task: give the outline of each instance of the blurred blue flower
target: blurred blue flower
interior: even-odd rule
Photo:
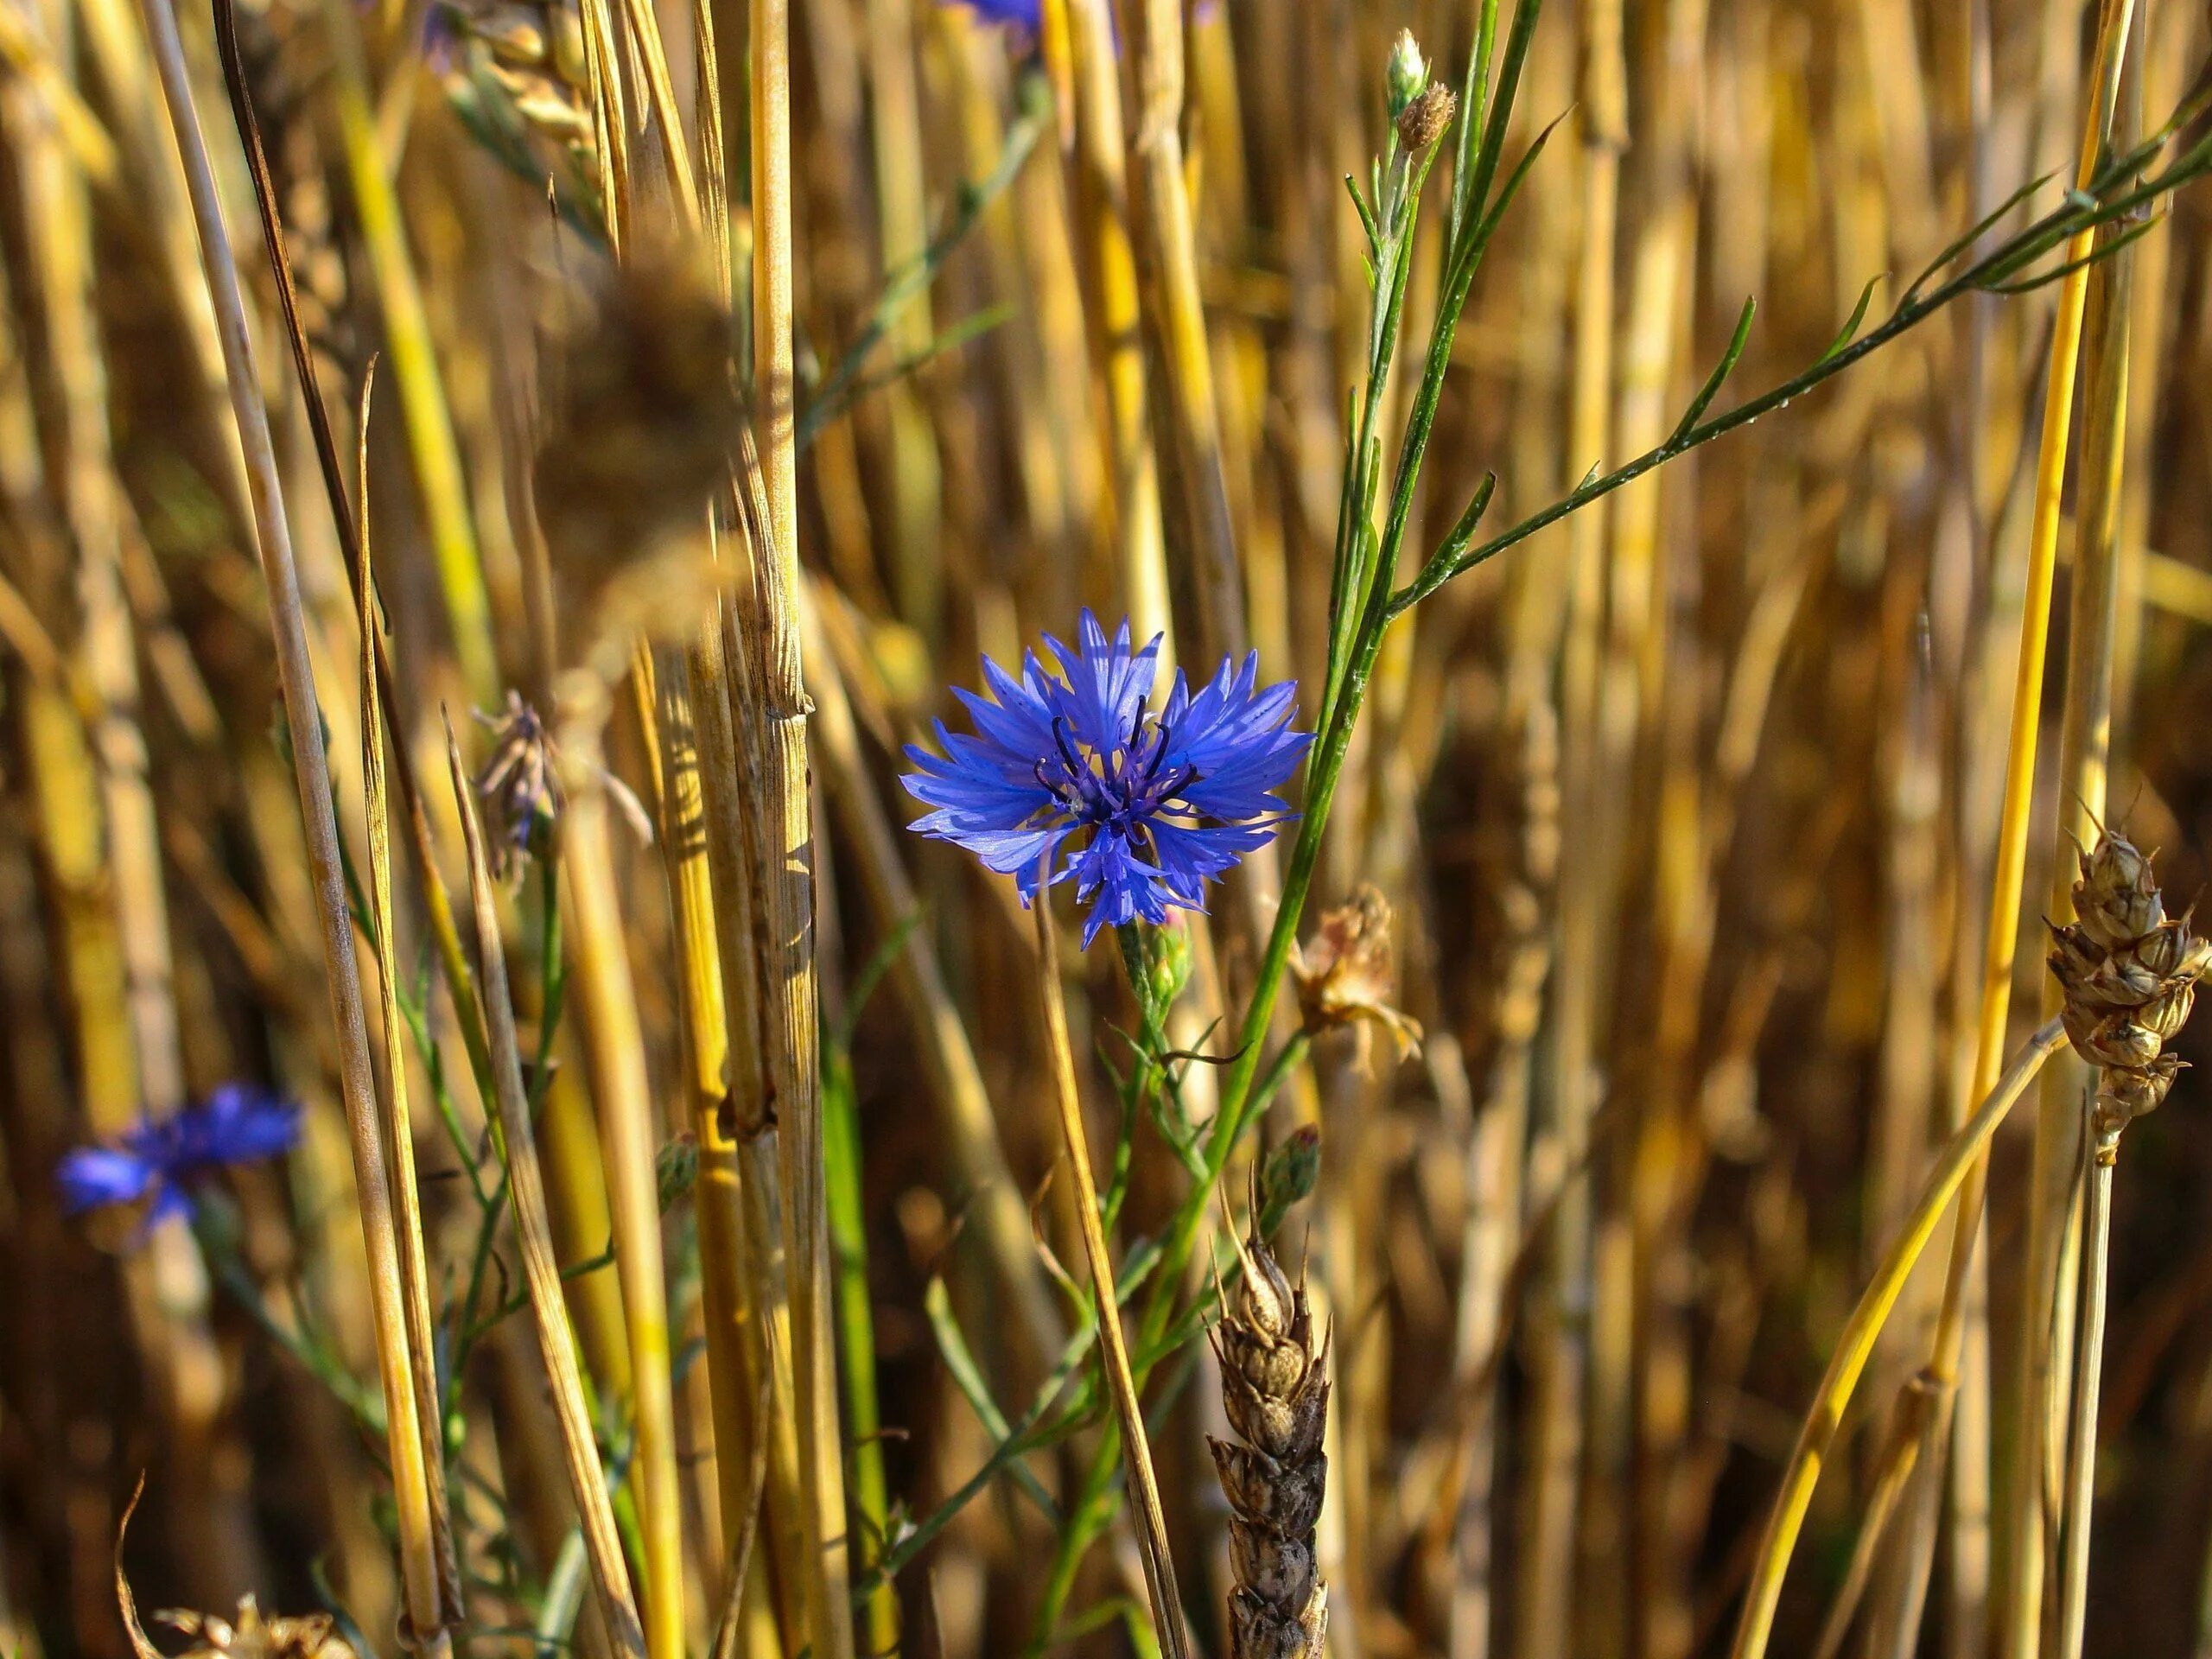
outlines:
[[[1041,0],[956,0],[986,22],[1008,26],[1034,35],[1041,27]]]
[[[973,737],[935,727],[943,756],[911,746],[906,752],[918,770],[901,779],[910,793],[935,810],[914,822],[915,830],[966,847],[994,872],[1014,874],[1026,905],[1033,899],[1046,860],[1059,864],[1050,880],[1076,880],[1077,900],[1089,906],[1083,938],[1087,946],[1102,928],[1138,920],[1163,923],[1170,906],[1204,911],[1205,885],[1273,837],[1291,816],[1275,791],[1290,778],[1312,737],[1287,728],[1294,712],[1295,682],[1258,688],[1256,652],[1237,667],[1225,658],[1214,678],[1193,695],[1180,671],[1161,710],[1149,710],[1160,639],[1135,652],[1127,620],[1110,642],[1088,609],[1080,617],[1077,650],[1046,637],[1063,675],[1051,674],[1028,652],[1019,681],[987,658],[982,671],[995,701],[955,688],[976,726]]]
[[[230,1084],[219,1087],[204,1102],[162,1120],[148,1119],[111,1145],[80,1147],[64,1157],[56,1173],[67,1211],[71,1214],[151,1198],[144,1224],[148,1228],[192,1208],[191,1189],[217,1168],[275,1157],[292,1148],[299,1136],[299,1109],[295,1103],[251,1084]]]

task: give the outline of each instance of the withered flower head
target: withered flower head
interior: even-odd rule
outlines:
[[[513,873],[543,830],[550,829],[563,801],[556,747],[550,729],[533,707],[510,688],[504,715],[497,719],[477,710],[476,718],[495,733],[491,756],[474,780],[491,832],[491,852],[495,874],[505,880]]]
[[[1395,127],[1400,141],[1408,151],[1417,154],[1425,150],[1439,138],[1448,127],[1457,109],[1457,97],[1449,88],[1440,83],[1430,86],[1395,116]]]
[[[505,714],[498,719],[476,710],[477,720],[495,732],[492,753],[474,781],[490,833],[493,873],[504,880],[517,873],[521,860],[543,847],[568,797],[560,775],[563,758],[547,723],[513,689],[508,690]],[[652,822],[636,795],[613,773],[594,762],[588,764],[585,784],[595,779],[642,843],[652,841]]]
[[[1378,889],[1363,883],[1347,905],[1324,912],[1317,940],[1294,951],[1292,965],[1306,1030],[1312,1037],[1332,1028],[1351,1026],[1359,1028],[1362,1061],[1366,1059],[1368,1027],[1378,1026],[1389,1033],[1402,1058],[1418,1052],[1422,1033],[1419,1024],[1388,1001],[1395,988],[1389,944],[1392,910]]]

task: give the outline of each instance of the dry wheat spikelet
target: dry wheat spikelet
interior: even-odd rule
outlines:
[[[2077,922],[2053,927],[2048,964],[2064,992],[2064,1027],[2077,1052],[2099,1071],[2099,1088],[2091,1118],[2103,1156],[2106,1140],[2161,1103],[2183,1064],[2163,1047],[2177,1034],[2191,1012],[2196,982],[2212,964],[2212,939],[2194,935],[2186,917],[2167,918],[2149,857],[2120,835],[2107,830],[2090,850],[2079,855],[2080,875],[2072,890]]]
[[[1230,1659],[1320,1659],[1326,1627],[1326,1588],[1319,1577],[1315,1532],[1325,1487],[1326,1461],[1323,1446],[1329,1396],[1326,1339],[1317,1342],[1304,1288],[1292,1284],[1254,1225],[1239,1249],[1244,1269],[1233,1306],[1212,1333],[1228,1421],[1244,1444],[1208,1439],[1230,1510]]]

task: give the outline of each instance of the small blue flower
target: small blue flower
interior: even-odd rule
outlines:
[[[1148,709],[1160,639],[1134,652],[1126,620],[1111,642],[1088,609],[1079,617],[1079,651],[1046,639],[1065,677],[1050,673],[1028,652],[1019,681],[987,658],[982,671],[995,701],[955,688],[976,722],[976,736],[956,734],[936,723],[942,757],[912,746],[906,752],[918,770],[901,779],[910,793],[935,810],[913,823],[917,831],[967,847],[991,870],[1014,875],[1026,905],[1033,899],[1046,860],[1059,864],[1050,880],[1076,880],[1077,900],[1089,906],[1083,939],[1087,946],[1102,928],[1138,920],[1163,923],[1171,906],[1204,911],[1205,885],[1272,838],[1291,816],[1275,791],[1290,778],[1312,737],[1287,728],[1294,713],[1295,682],[1258,688],[1256,652],[1237,667],[1225,658],[1214,678],[1193,695],[1179,670],[1164,709]]]
[[[299,1136],[299,1109],[295,1103],[254,1086],[232,1083],[218,1089],[203,1103],[158,1121],[149,1119],[124,1134],[115,1145],[80,1147],[64,1157],[56,1173],[67,1211],[73,1215],[101,1207],[130,1204],[151,1197],[145,1224],[148,1228],[192,1208],[191,1189],[217,1168],[271,1158],[291,1149]]]

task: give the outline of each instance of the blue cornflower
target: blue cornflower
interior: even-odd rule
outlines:
[[[1204,911],[1205,885],[1272,838],[1291,815],[1274,791],[1290,778],[1312,735],[1287,729],[1294,711],[1295,682],[1258,688],[1256,652],[1236,666],[1225,658],[1214,678],[1193,695],[1179,670],[1163,709],[1148,709],[1160,639],[1134,652],[1126,620],[1110,643],[1092,613],[1081,613],[1077,651],[1046,636],[1065,677],[1050,673],[1028,652],[1019,681],[986,658],[982,670],[995,702],[956,687],[977,729],[972,737],[935,726],[943,757],[909,746],[917,771],[901,779],[910,793],[936,810],[914,822],[916,830],[967,847],[991,870],[1014,876],[1026,905],[1034,898],[1042,865],[1068,855],[1050,880],[1076,880],[1077,901],[1090,905],[1083,936],[1086,946],[1102,928],[1139,920],[1163,923],[1171,906]]]
[[[292,1148],[299,1136],[299,1109],[295,1103],[251,1084],[230,1084],[219,1087],[203,1103],[158,1121],[149,1119],[125,1133],[115,1145],[79,1147],[64,1157],[56,1173],[67,1209],[71,1214],[152,1198],[144,1223],[148,1228],[192,1208],[192,1188],[218,1168],[274,1157]]]

